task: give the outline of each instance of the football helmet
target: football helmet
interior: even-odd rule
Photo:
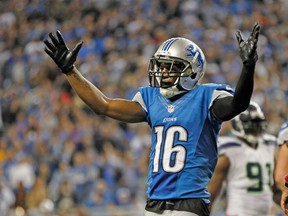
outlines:
[[[251,101],[247,109],[232,119],[231,123],[232,125],[232,133],[241,138],[245,140],[249,143],[253,145],[257,145],[259,137],[265,132],[267,125],[265,117],[263,112],[258,104],[252,101]]]
[[[172,91],[175,95],[178,92],[188,91],[192,89],[202,77],[204,74],[206,63],[205,57],[201,49],[193,42],[185,38],[177,37],[166,40],[166,41],[161,44],[153,56],[150,60],[148,68],[149,82],[151,87],[159,87],[163,89]],[[169,86],[162,82],[163,77],[161,66],[162,63],[169,64],[170,69],[168,73],[167,71],[168,76],[176,78],[174,82]],[[176,74],[173,70],[176,66],[178,70]]]

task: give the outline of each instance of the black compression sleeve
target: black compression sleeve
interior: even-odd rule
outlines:
[[[221,98],[215,100],[211,108],[211,110],[215,117],[220,120],[225,121],[229,120],[231,119],[245,110],[246,110],[249,105],[251,97],[253,92],[254,84],[254,74],[255,64],[251,65],[243,65],[242,72],[241,74],[235,90],[234,96]]]

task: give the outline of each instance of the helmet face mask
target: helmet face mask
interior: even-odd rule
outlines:
[[[233,118],[231,122],[232,124],[232,133],[248,142],[250,144],[255,145],[257,144],[260,137],[265,132],[267,125],[265,117],[259,105],[254,102],[250,102],[250,104],[248,108],[237,116]]]
[[[150,61],[148,68],[149,76],[149,81],[151,86],[155,87],[168,88],[177,85],[180,77],[188,77],[188,75],[185,75],[185,71],[189,66],[188,64],[177,60],[171,59],[173,60],[167,60],[152,58]],[[167,83],[164,79],[168,77],[173,78],[174,82]],[[167,72],[163,72],[163,71],[164,66],[168,70]]]
[[[198,82],[202,77],[204,73],[205,69],[206,63],[205,57],[201,49],[193,42],[187,39],[178,37],[180,38],[172,38],[162,43],[152,58],[149,63],[148,70],[148,74],[149,78],[150,86],[155,87],[166,88],[172,87],[175,89],[187,91],[191,90]],[[173,83],[168,84],[163,81],[163,76],[161,66],[163,63],[170,64],[170,68],[167,76],[176,78]],[[174,71],[176,67],[178,71]]]

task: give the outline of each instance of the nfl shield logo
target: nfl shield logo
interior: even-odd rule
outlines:
[[[169,105],[168,108],[168,112],[170,113],[174,112],[174,106],[173,105]]]

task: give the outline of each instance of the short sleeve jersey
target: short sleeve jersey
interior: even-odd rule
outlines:
[[[191,198],[200,198],[209,204],[209,199],[210,195],[207,190],[207,185],[212,175],[217,161],[217,139],[222,122],[213,117],[210,111],[210,107],[217,98],[233,94],[233,90],[228,85],[204,84],[196,87],[175,101],[171,101],[160,94],[159,88],[147,87],[140,88],[134,99],[141,104],[146,115],[146,119],[152,130],[152,141],[149,164],[147,198],[154,200],[180,199]]]

